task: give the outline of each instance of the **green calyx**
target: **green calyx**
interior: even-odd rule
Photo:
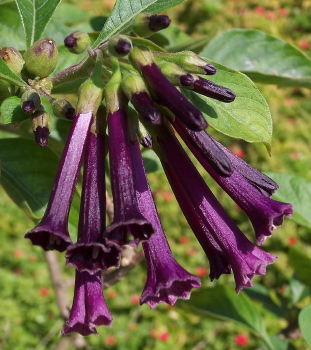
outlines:
[[[188,74],[188,73],[176,64],[168,62],[162,62],[158,64],[158,66],[161,71],[172,84],[176,86],[180,85],[180,77]]]
[[[41,104],[41,100],[40,96],[37,91],[33,89],[30,89],[23,93],[23,94],[21,98],[21,107],[25,113],[30,114],[34,113],[35,112],[40,108]]]
[[[147,48],[141,49],[135,46],[129,55],[129,59],[134,68],[140,71],[142,67],[153,64],[154,62],[154,58],[152,52],[148,49]]]
[[[16,48],[10,47],[4,47],[0,48],[0,57],[13,73],[18,74],[20,73],[23,67],[25,62],[20,52],[15,49]]]
[[[25,66],[28,72],[34,76],[37,76],[43,78],[49,76],[54,70],[56,66],[58,58],[58,50],[56,44],[54,40],[50,38],[46,38],[40,40],[35,43],[25,52],[24,56],[25,62]]]
[[[75,116],[75,110],[74,108],[69,101],[64,98],[56,98],[58,99],[54,99],[51,104],[54,115],[58,118],[66,120],[72,120]]]
[[[32,127],[32,128],[34,132],[36,131],[38,127],[43,128],[47,128],[50,132],[52,122],[50,114],[44,110],[43,106],[42,108],[40,108],[33,114],[31,119]]]
[[[148,92],[148,90],[144,81],[140,75],[138,74],[130,74],[132,75],[127,75],[122,81],[121,85],[123,91],[129,100],[131,100],[133,94],[138,93],[144,91],[144,92]]]
[[[202,74],[206,74],[204,68],[208,63],[198,55],[190,51],[184,51],[176,53],[169,53],[153,52],[155,58],[158,63],[164,61],[176,64],[181,68],[189,73]]]
[[[103,87],[99,87],[98,85],[94,84],[93,79],[89,78],[82,84],[81,85],[78,92],[78,101],[76,109],[76,114],[87,113],[92,112],[93,115],[95,115],[102,101],[103,93]]]

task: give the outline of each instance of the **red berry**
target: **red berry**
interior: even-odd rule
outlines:
[[[48,288],[44,287],[42,287],[41,289],[40,287],[39,293],[42,297],[46,297],[49,296],[50,292]]]
[[[108,336],[107,336],[105,340],[105,344],[108,346],[112,346],[116,344],[116,337],[114,335],[110,335]]]
[[[187,244],[189,242],[189,238],[186,236],[182,236],[179,238],[179,242],[182,244]]]
[[[162,196],[163,196],[164,201],[169,202],[173,200],[173,194],[170,192],[164,192]]]
[[[285,17],[288,16],[288,10],[285,8],[281,8],[280,7],[279,12],[280,15]]]
[[[276,18],[276,14],[272,11],[267,11],[266,16],[268,19],[273,20]]]
[[[233,152],[235,155],[243,159],[245,156],[245,152],[240,148],[236,148],[238,149],[234,149]]]
[[[266,11],[264,7],[260,6],[258,6],[255,8],[255,12],[259,15],[263,15],[265,12]]]
[[[298,43],[299,48],[303,50],[308,50],[310,46],[310,43],[305,39],[301,39]]]
[[[169,339],[170,335],[168,332],[162,332],[161,334],[160,332],[158,339],[161,341],[165,342]]]
[[[289,237],[288,240],[288,245],[291,246],[296,245],[298,240],[297,239],[296,237]]]
[[[36,262],[37,261],[37,257],[34,255],[30,255],[28,259],[30,263],[31,262]]]
[[[110,298],[115,298],[117,296],[117,292],[114,290],[108,290],[106,293],[107,297]]]
[[[18,259],[22,257],[23,255],[23,251],[19,249],[16,249],[14,252],[14,257]]]
[[[189,257],[190,256],[193,256],[197,254],[197,250],[193,248],[192,248],[190,249],[189,249],[187,253]]]
[[[248,345],[249,340],[247,335],[241,334],[239,334],[235,336],[235,342],[237,346],[243,347]]]
[[[134,305],[139,305],[139,296],[137,295],[135,295],[131,297],[131,304]]]
[[[196,275],[199,277],[203,277],[207,275],[207,269],[205,267],[201,266],[197,268],[196,271]]]

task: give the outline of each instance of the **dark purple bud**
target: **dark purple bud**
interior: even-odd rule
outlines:
[[[171,120],[172,124],[178,133],[186,144],[191,150],[194,154],[194,149],[206,159],[206,160],[219,175],[226,177],[230,176],[233,172],[233,167],[229,158],[224,152],[213,140],[205,131],[194,132],[188,129],[185,125],[175,118],[175,120]]]
[[[233,102],[236,96],[233,91],[227,88],[223,87],[208,80],[198,77],[198,78],[193,84],[193,91],[208,97],[224,102],[228,103]]]
[[[131,98],[131,102],[135,108],[136,110],[143,119],[146,122],[153,125],[157,125],[161,123],[161,115],[160,113],[153,104],[152,100],[150,96],[146,91],[141,91],[143,92],[134,93]]]
[[[162,30],[166,28],[170,25],[171,21],[171,20],[168,16],[164,15],[153,15],[149,17],[149,29],[154,32],[156,32]]]
[[[122,56],[124,56],[128,54],[131,51],[132,47],[131,43],[128,41],[123,39],[119,39],[119,40],[115,46],[115,49],[118,54]]]
[[[75,108],[71,105],[69,101],[64,98],[58,98],[53,100],[51,105],[53,110],[54,115],[58,118],[64,119],[67,120],[73,120],[76,114]]]
[[[110,326],[113,320],[105,302],[102,292],[101,274],[98,272],[92,275],[85,271],[81,272],[76,270],[75,286],[73,302],[69,318],[61,332],[63,334],[67,334],[73,332],[77,332],[84,336],[87,336],[91,334],[97,334],[96,327],[101,325]]]
[[[132,41],[125,35],[120,34],[110,38],[108,45],[108,49],[110,54],[117,57],[123,57],[128,55],[132,49]]]
[[[64,46],[71,52],[75,54],[80,54],[86,51],[90,44],[90,38],[88,34],[80,31],[75,31],[67,35],[64,41]]]
[[[167,79],[160,70],[154,62],[150,65],[146,65],[141,67],[141,72],[153,94],[155,95],[158,103],[166,107],[172,111],[177,118],[180,118],[183,123],[190,129],[194,131],[199,131],[204,129],[207,127],[207,123],[202,114],[196,107],[192,105],[182,93],[171,83]]]
[[[108,240],[115,242],[120,245],[129,244],[136,246],[142,241],[148,240],[150,236],[154,233],[153,225],[145,219],[139,210],[135,192],[135,186],[133,178],[133,166],[130,151],[130,142],[128,131],[126,114],[121,108],[115,112],[108,115],[109,145],[109,154],[110,166],[111,184],[114,208],[114,217],[112,223],[106,230]]]
[[[192,86],[195,80],[193,75],[191,74],[187,74],[183,75],[179,77],[180,85],[185,87],[188,86]]]
[[[24,112],[28,114],[33,114],[41,105],[41,100],[39,94],[34,89],[30,89],[23,93],[22,97],[21,98],[21,106]]]
[[[143,147],[148,148],[152,148],[153,144],[152,139],[150,135],[148,135],[140,139],[140,143]]]
[[[214,65],[210,64],[205,65],[207,66],[202,67],[207,75],[212,75],[216,74],[217,70],[217,69]]]
[[[41,147],[45,147],[47,145],[48,141],[48,137],[50,133],[49,129],[46,127],[42,127],[38,126],[34,132],[35,140],[37,144]]]

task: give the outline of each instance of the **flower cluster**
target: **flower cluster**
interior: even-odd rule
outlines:
[[[263,275],[266,271],[266,266],[274,261],[275,256],[265,252],[249,241],[230,218],[208,187],[175,136],[175,131],[210,175],[220,185],[248,216],[254,228],[257,242],[260,246],[275,227],[281,225],[284,216],[290,216],[292,209],[290,204],[278,202],[270,198],[272,194],[278,187],[276,183],[233,154],[209,135],[206,131],[207,123],[202,114],[182,93],[182,87],[226,103],[234,102],[235,92],[201,77],[216,74],[216,68],[192,52],[185,51],[177,54],[151,51],[147,46],[140,46],[125,35],[117,35],[99,46],[93,75],[80,86],[76,112],[65,147],[45,214],[40,223],[25,235],[35,245],[39,245],[45,250],[66,251],[67,265],[76,267],[76,280],[73,304],[69,319],[62,331],[63,335],[74,331],[86,335],[96,332],[96,325],[111,325],[112,319],[102,293],[101,270],[119,266],[121,249],[126,245],[137,247],[141,242],[147,265],[147,278],[140,300],[140,305],[146,303],[152,308],[163,302],[173,305],[178,298],[189,299],[192,288],[200,288],[200,280],[181,267],[173,257],[159,218],[145,172],[140,147],[152,148],[160,158],[163,168],[181,209],[210,262],[210,276],[212,280],[232,271],[236,282],[236,291],[252,286],[252,279],[256,274]],[[77,242],[72,242],[68,229],[68,217],[75,189],[83,163],[83,180]],[[169,25],[170,21],[167,16],[141,14],[133,23],[133,33],[146,36]],[[106,228],[106,216],[105,157],[109,154],[110,180],[113,199],[114,215],[112,222]],[[89,41],[77,31],[64,40],[71,52],[81,52],[79,42],[87,46]],[[67,70],[66,77],[72,74]],[[55,81],[61,77],[56,75]]]

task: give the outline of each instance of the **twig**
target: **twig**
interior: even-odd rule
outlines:
[[[121,266],[112,270],[110,269],[102,273],[103,281],[103,288],[106,289],[125,278],[125,277],[129,272],[131,270],[137,265],[141,262],[144,256],[143,251],[136,251],[132,246],[128,246],[121,252]]]

